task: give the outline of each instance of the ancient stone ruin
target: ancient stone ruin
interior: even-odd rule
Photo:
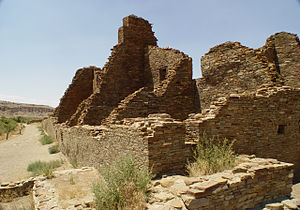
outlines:
[[[277,33],[268,38],[264,46],[256,50],[246,47],[237,42],[227,42],[212,48],[201,58],[203,78],[192,79],[192,59],[182,52],[169,48],[159,48],[151,25],[147,20],[131,15],[123,19],[123,26],[119,28],[118,44],[113,47],[111,55],[103,68],[91,67],[79,69],[52,117],[44,121],[43,125],[47,132],[58,141],[62,151],[70,160],[75,161],[80,165],[97,166],[109,163],[118,155],[131,154],[142,167],[151,168],[155,174],[175,173],[184,175],[186,162],[192,155],[191,150],[203,133],[225,137],[231,140],[235,140],[234,149],[237,153],[254,154],[259,157],[273,158],[294,164],[295,179],[300,179],[300,42],[296,35],[284,32]]]

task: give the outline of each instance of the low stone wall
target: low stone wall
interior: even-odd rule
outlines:
[[[32,189],[34,184],[34,180],[33,178],[29,178],[31,179],[20,181],[21,182],[9,183],[4,183],[0,184],[0,202],[9,202],[16,198],[23,196],[28,195],[32,192]]]
[[[132,156],[140,166],[147,169],[151,169],[154,174],[159,175],[168,173],[185,174],[185,169],[186,159],[191,156],[191,150],[185,146],[185,128],[184,123],[173,119],[167,114],[151,114],[145,118],[131,118],[125,119],[117,124],[113,124],[105,126],[77,126],[69,127],[64,124],[57,124],[54,118],[50,118],[43,121],[42,126],[49,135],[57,140],[61,150],[69,159],[72,162],[76,163],[80,166],[92,166],[97,167],[109,164],[119,156],[126,155]]]
[[[259,89],[258,91],[250,94],[240,94],[242,95],[233,94],[226,98],[219,98],[219,100],[212,103],[209,110],[205,110],[200,114],[196,114],[185,121],[187,133],[187,141],[197,141],[204,132],[209,135],[214,136],[225,137],[231,140],[235,138],[234,151],[240,154],[255,154],[259,157],[274,158],[278,160],[295,164],[295,180],[300,180],[300,145],[300,134],[299,130],[300,122],[300,89],[286,86],[281,87],[272,87]]]
[[[274,159],[264,159],[253,156],[246,156],[244,155],[239,157],[240,164],[231,170],[227,170],[223,172],[211,175],[196,177],[170,176],[159,180],[153,181],[152,196],[148,203],[148,208],[151,209],[220,209],[260,209],[267,203],[281,200],[290,196],[293,177],[293,165],[288,163],[280,162]]]
[[[143,140],[142,136],[134,127],[123,125],[99,126],[78,126],[68,127],[63,124],[56,124],[55,119],[51,118],[43,121],[42,126],[50,136],[56,139],[62,152],[67,156],[71,163],[77,164],[79,166],[92,166],[97,168],[109,164],[119,156],[126,155],[130,155],[141,165],[148,166],[148,143]]]

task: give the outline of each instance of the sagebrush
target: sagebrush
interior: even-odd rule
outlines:
[[[28,165],[27,170],[28,171],[32,173],[32,176],[44,175],[45,176],[49,178],[50,178],[53,176],[53,172],[55,168],[57,168],[61,166],[63,162],[62,160],[54,160],[47,162],[41,161],[37,161],[32,163]]]
[[[42,136],[42,138],[40,140],[41,144],[43,145],[47,144],[51,144],[53,141],[51,137],[46,135]]]
[[[104,168],[99,170],[101,175],[100,181],[93,186],[93,192],[95,196],[95,204],[97,209],[142,209],[148,192],[147,190],[150,182],[153,177],[151,173],[145,170],[139,169],[132,157],[122,157],[124,158],[119,158],[112,164]]]
[[[234,153],[232,148],[234,141],[229,142],[226,138],[212,137],[208,137],[205,133],[200,137],[193,155],[194,161],[192,162],[188,162],[187,167],[188,172],[190,176],[198,176],[220,172],[233,167],[237,164],[237,157]]]
[[[49,146],[48,150],[50,154],[54,154],[60,152],[59,146],[58,145],[54,145],[50,147]]]

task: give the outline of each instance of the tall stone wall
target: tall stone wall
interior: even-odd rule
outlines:
[[[277,33],[266,40],[266,46],[274,49],[275,55],[275,62],[278,67],[278,70],[284,79],[284,83],[289,86],[296,87],[300,88],[300,61],[299,63],[300,55],[300,43],[299,39],[297,35],[284,32],[280,32],[282,33]]]
[[[73,79],[71,84],[70,84],[63,97],[61,98],[59,106],[55,109],[54,115],[57,116],[58,122],[62,123],[70,119],[71,116],[76,112],[77,108],[80,103],[91,95],[93,91],[93,87],[94,71],[98,70],[98,68],[94,67],[89,67],[87,68],[83,68],[78,70],[75,75]]]
[[[149,79],[144,69],[144,63],[145,47],[149,45],[156,45],[156,39],[152,31],[152,27],[147,21],[132,15],[123,19],[123,25],[119,30],[119,43],[113,49],[108,61],[105,65],[103,69],[95,74],[96,77],[94,81],[94,93],[79,108],[71,121],[71,125],[80,124],[99,125],[103,119],[105,119],[118,104],[120,101],[133,92],[144,86]]]
[[[210,49],[210,51],[201,58],[201,66],[203,78],[196,79],[196,86],[200,101],[201,108],[204,109],[209,108],[210,103],[220,97],[225,97],[231,94],[237,94],[254,91],[263,86],[274,86],[286,85],[294,87],[299,87],[300,81],[300,66],[299,62],[300,52],[300,43],[298,38],[296,35],[284,32],[280,32],[268,38],[265,45],[263,47],[256,49],[252,49],[241,45],[237,42],[226,42]]]
[[[195,104],[194,91],[192,83],[192,64],[191,59],[180,51],[167,48],[163,49],[153,46],[148,46],[148,52],[146,56],[148,63],[147,71],[152,73],[152,78],[150,86],[143,87],[128,96],[119,103],[118,107],[113,110],[107,120],[108,122],[119,121],[125,118],[146,117],[150,114],[155,113],[167,113],[176,119],[186,119],[189,113],[196,111]],[[178,110],[182,110],[179,113]]]
[[[299,86],[299,39],[295,35],[282,32],[270,37],[264,46],[258,49],[251,49],[236,42],[227,42],[212,48],[201,60],[203,78],[192,80],[192,59],[180,51],[168,48],[159,48],[150,23],[142,18],[131,15],[123,19],[123,26],[119,28],[118,43],[113,49],[108,61],[102,69],[94,68],[90,71],[80,69],[55,112],[56,121],[46,130],[57,139],[64,153],[83,164],[94,165],[109,162],[117,155],[133,153],[142,165],[153,168],[156,173],[164,173],[168,170],[178,173],[184,170],[184,162],[192,156],[191,149],[198,138],[204,131],[211,135],[217,135],[231,139],[236,139],[235,150],[240,153],[253,153],[263,157],[274,157],[280,160],[295,163],[296,173],[300,172],[299,141],[299,89],[295,88]],[[168,117],[156,116],[156,114],[166,113]],[[44,122],[45,127],[51,124]]]
[[[93,78],[89,82],[89,86],[92,82],[92,92],[86,92],[90,95],[83,100],[82,97],[75,98],[75,103],[70,104],[71,99],[75,97],[72,91],[76,85],[78,79],[74,78],[74,84],[71,84],[60,104],[55,115],[59,122],[67,122],[68,126],[81,125],[99,125],[103,123],[118,121],[130,117],[146,117],[152,113],[168,113],[173,117],[181,120],[186,119],[189,113],[199,111],[195,105],[195,93],[194,82],[192,79],[192,59],[180,51],[168,48],[163,49],[156,46],[157,40],[154,35],[151,24],[147,21],[133,15],[123,18],[123,26],[119,28],[118,38],[119,42],[113,49],[108,61],[102,69],[95,69]]]
[[[196,83],[200,100],[201,109],[209,108],[210,103],[220,97],[228,96],[233,93],[241,93],[254,91],[263,84],[267,84],[274,85],[278,80],[280,76],[277,71],[275,64],[271,63],[261,50],[256,50],[245,47],[236,42],[227,42],[210,49],[210,51],[201,58],[201,66],[203,78],[196,79]]]
[[[199,136],[205,132],[209,135],[224,137],[231,139],[235,139],[234,150],[239,153],[246,154],[255,154],[260,157],[271,157],[283,161],[295,164],[295,178],[300,179],[300,132],[299,128],[300,110],[300,89],[288,87],[275,87],[271,88],[258,89],[257,93],[240,95],[232,95],[227,99],[220,100],[215,102],[211,105],[210,110],[205,113],[195,115],[190,119],[186,120],[188,138],[190,141],[197,140]]]

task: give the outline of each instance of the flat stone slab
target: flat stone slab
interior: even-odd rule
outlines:
[[[98,171],[94,168],[90,167],[85,167],[81,169],[73,169],[58,171],[54,171],[54,178],[42,180],[36,180],[33,191],[33,197],[35,204],[35,209],[92,209],[91,205],[93,201],[92,185],[99,177]]]

